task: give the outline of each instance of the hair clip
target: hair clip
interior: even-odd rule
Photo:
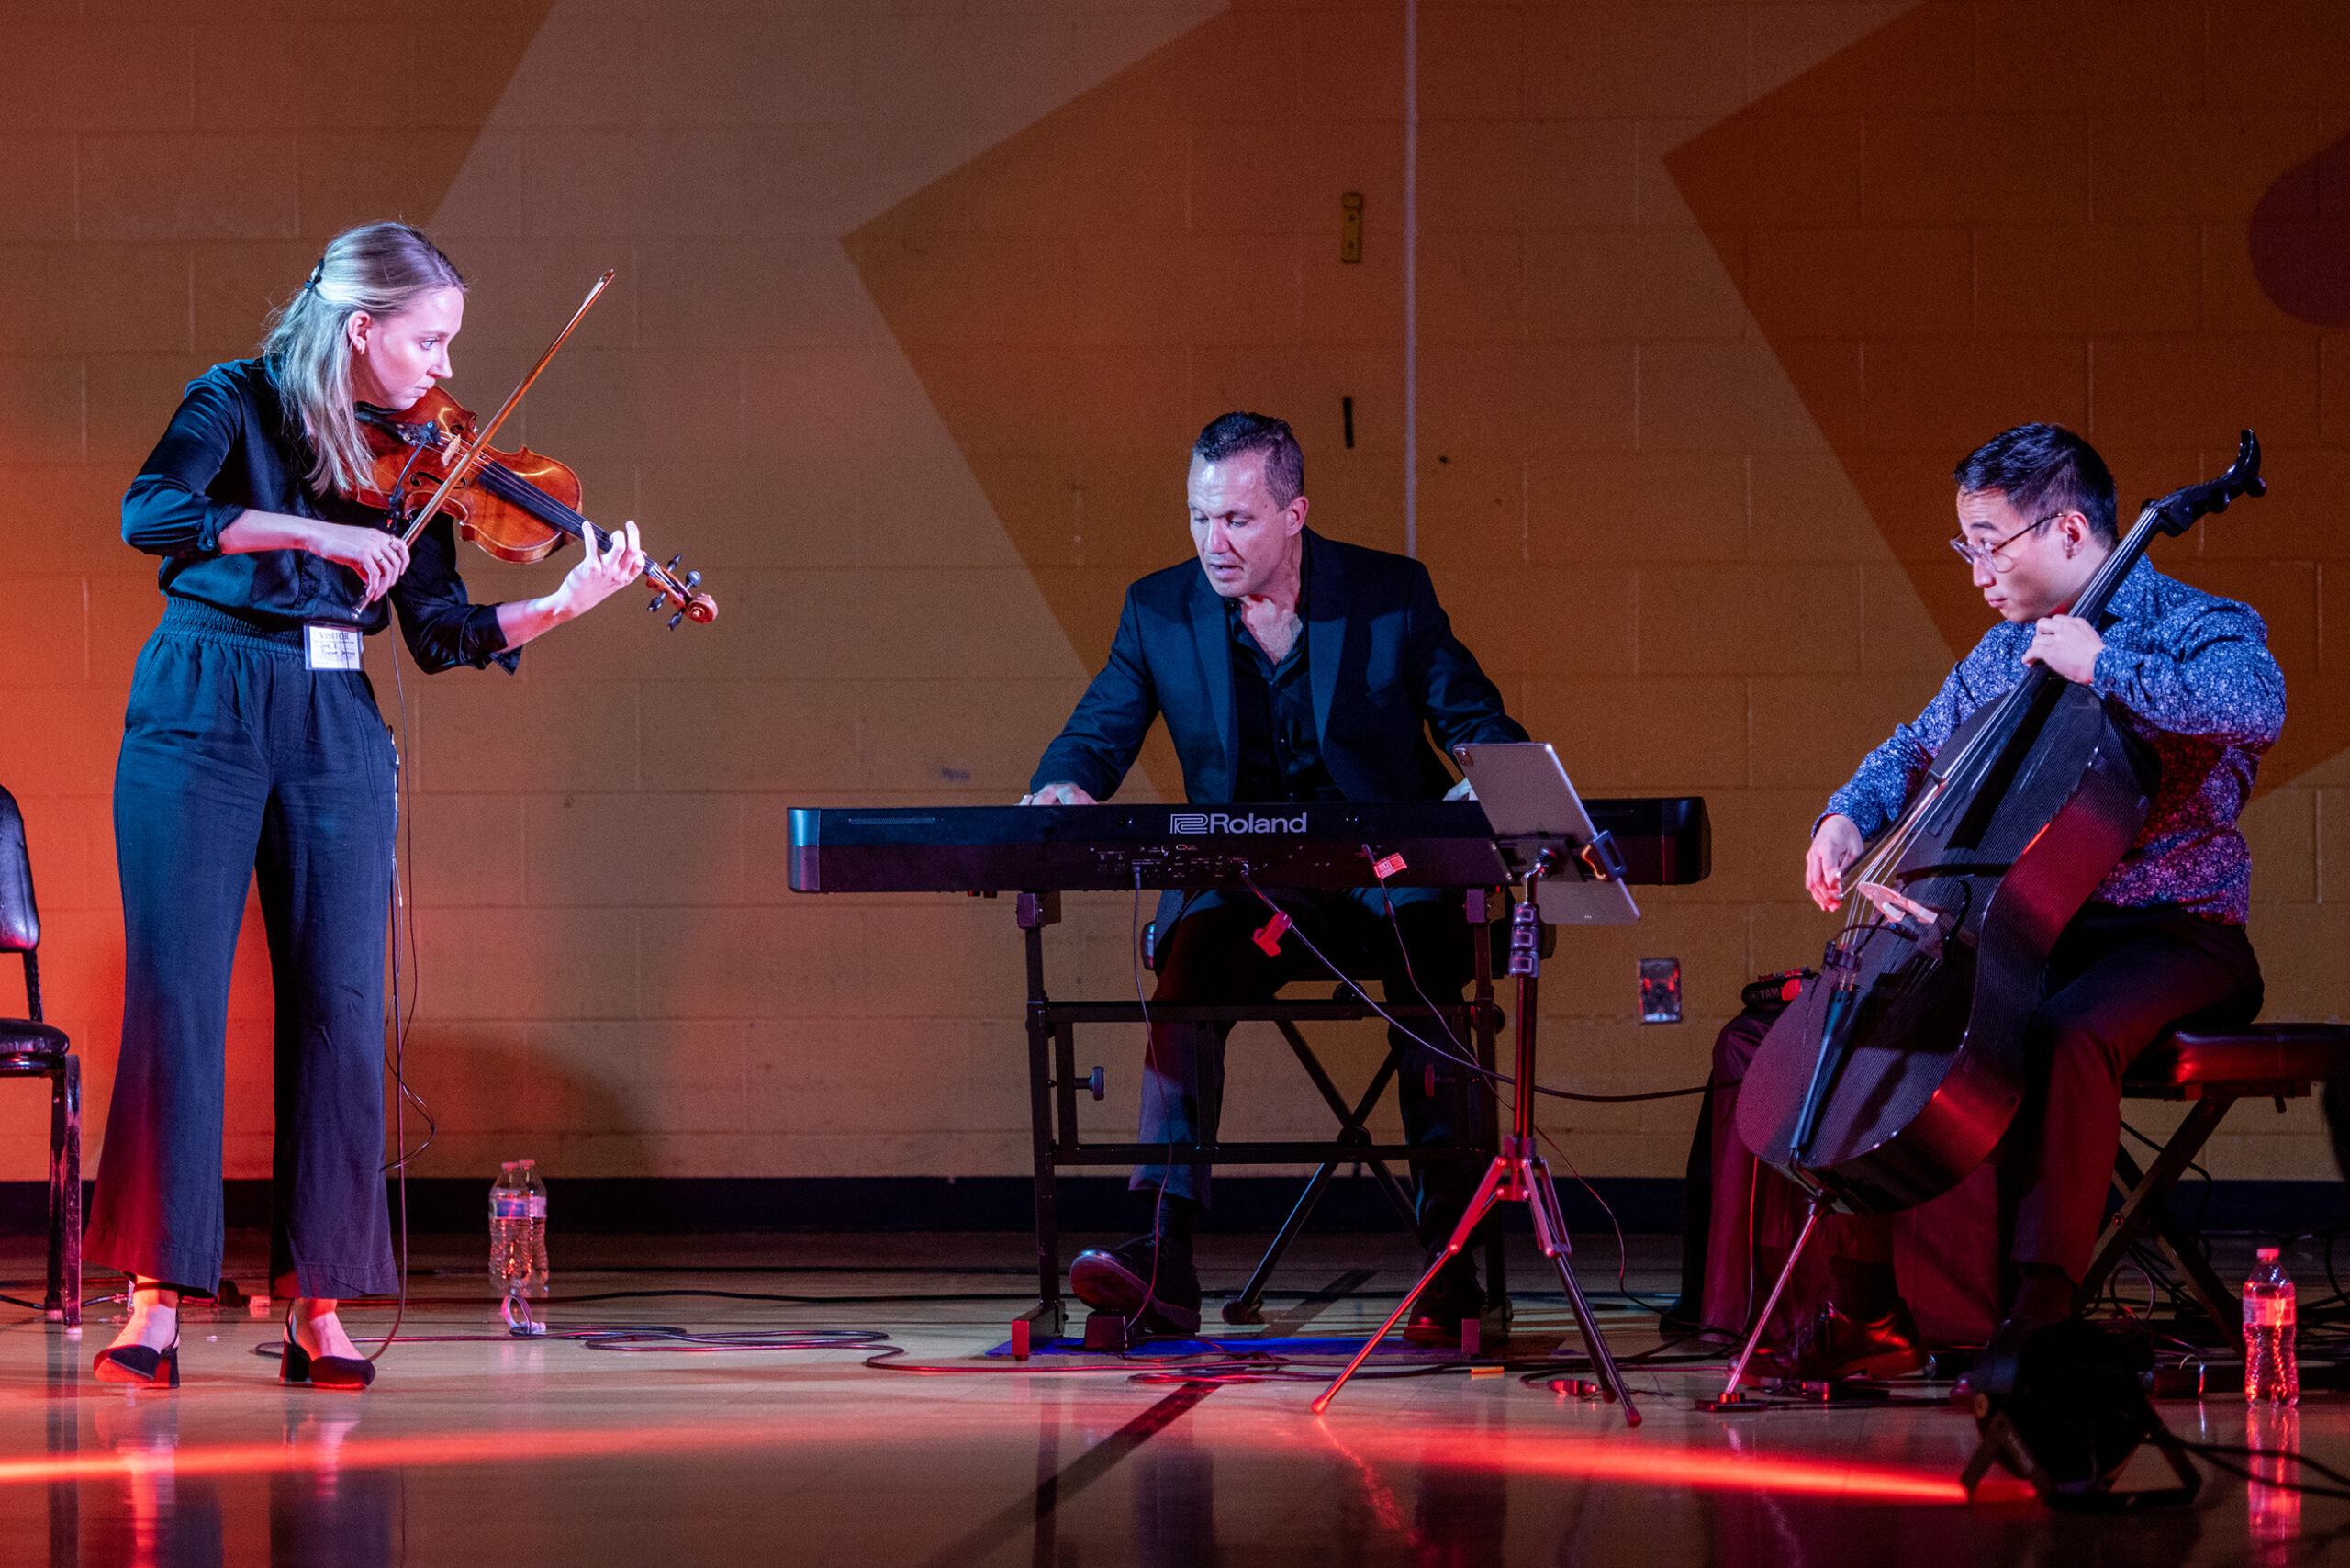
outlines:
[[[304,290],[315,291],[319,286],[322,279],[324,267],[323,256],[303,286]]]

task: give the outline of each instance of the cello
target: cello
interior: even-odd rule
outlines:
[[[1750,1149],[1811,1194],[1811,1213],[1754,1330],[1758,1339],[1819,1216],[1829,1207],[1881,1215],[1916,1206],[1953,1188],[1990,1155],[2019,1111],[2028,1082],[2024,1026],[2039,1005],[2041,975],[2056,938],[2133,843],[2150,811],[2158,775],[2153,752],[2095,692],[2033,664],[2015,687],[1967,717],[1934,758],[1902,814],[1843,874],[1852,897],[1821,968],[1769,1031],[1741,1081],[1736,1122]],[[2157,536],[2176,536],[2241,497],[2265,494],[2257,438],[2244,430],[2234,462],[2221,476],[2147,503],[2068,610],[2096,625],[2111,596]]]

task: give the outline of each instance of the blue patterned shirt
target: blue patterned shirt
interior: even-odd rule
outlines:
[[[2109,601],[2091,687],[2121,711],[2122,722],[2153,747],[2160,761],[2160,779],[2149,816],[2137,839],[2092,897],[2125,908],[2172,904],[2219,923],[2243,924],[2249,914],[2249,854],[2236,822],[2253,790],[2260,756],[2278,738],[2285,712],[2284,683],[2260,616],[2244,604],[2205,593],[2157,572],[2141,559]],[[1846,815],[1871,840],[1895,822],[1934,755],[1971,713],[2019,684],[2034,624],[2002,621],[1953,669],[1926,710],[1864,757],[1851,781],[1830,798],[1826,812]]]

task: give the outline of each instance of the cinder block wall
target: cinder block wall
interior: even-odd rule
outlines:
[[[408,757],[408,885],[417,927],[409,1075],[441,1120],[420,1174],[481,1174],[517,1153],[576,1176],[1009,1173],[1024,1162],[1016,933],[1001,902],[792,897],[783,885],[789,805],[1009,800],[1102,655],[1125,581],[1182,556],[1181,454],[1201,421],[1236,405],[1285,414],[1305,440],[1316,527],[1376,546],[1404,538],[1401,5],[836,6],[521,0],[455,21],[417,6],[274,13],[196,0],[133,17],[101,7],[0,24],[25,89],[0,106],[0,778],[26,804],[44,906],[51,1011],[87,1057],[95,1147],[117,1043],[121,960],[107,790],[131,659],[160,610],[150,565],[118,542],[115,501],[192,373],[242,352],[338,227],[381,215],[426,222],[474,280],[453,392],[493,406],[604,266],[621,277],[510,428],[581,470],[589,510],[706,572],[721,621],[667,634],[625,598],[528,651],[520,676],[370,667]],[[2259,607],[2292,682],[2293,718],[2248,822],[2274,1017],[2350,1012],[2342,881],[2350,795],[2337,639],[2345,610],[2343,243],[2350,36],[2331,5],[1450,5],[1420,6],[1419,540],[1458,625],[1526,720],[1596,793],[1703,792],[1718,832],[1713,880],[1645,895],[1641,927],[1570,935],[1546,993],[1549,1079],[1604,1093],[1692,1083],[1744,978],[1815,957],[1828,928],[1797,888],[1803,837],[1824,796],[1986,623],[1948,551],[1947,467],[1966,446],[2022,418],[2066,420],[2108,450],[2129,501],[2216,470],[2242,423],[2267,440],[2275,496],[2162,548],[2161,566]],[[231,1175],[268,1169],[266,963],[250,919],[229,1044]],[[1586,1175],[1677,1174],[1688,1103],[1552,1113]],[[1051,949],[1057,987],[1102,996],[1132,987],[1129,901],[1076,898]],[[1230,1096],[1234,1131],[1313,1130],[1315,1103],[1270,1035],[1243,1035]],[[2312,1113],[2243,1113],[2214,1155],[2221,1176],[2328,1175]],[[1630,1023],[1639,956],[1682,958],[1690,1017],[1671,1028]],[[0,1177],[38,1175],[44,1128],[32,1095],[0,1096]],[[1136,1043],[1106,1034],[1084,1051],[1111,1069],[1102,1129],[1131,1119]],[[557,569],[465,563],[480,599],[543,592]],[[1364,260],[1339,261],[1339,196],[1365,196]],[[1174,790],[1171,756],[1154,745],[1130,790]],[[1366,1033],[1337,1054],[1359,1075],[1377,1050]]]

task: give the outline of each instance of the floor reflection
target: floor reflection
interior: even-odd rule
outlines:
[[[59,1333],[44,1335],[44,1447],[50,1458],[70,1460],[78,1455],[80,1443],[82,1341]],[[79,1568],[79,1489],[71,1480],[50,1480],[45,1485],[50,1568]]]
[[[393,1562],[395,1531],[400,1514],[402,1478],[398,1472],[371,1469],[345,1470],[337,1456],[360,1422],[356,1410],[305,1415],[296,1425],[289,1417],[288,1444],[313,1449],[318,1457],[309,1468],[275,1471],[269,1477],[269,1540],[272,1568],[386,1568]]]
[[[2301,1533],[2301,1493],[2254,1482],[2247,1484],[2245,1495],[2252,1568],[2285,1568],[2294,1558],[2293,1545]],[[2300,1451],[2300,1422],[2298,1408],[2258,1406],[2249,1407],[2245,1446],[2271,1451]],[[2255,1460],[2250,1466],[2255,1475],[2270,1481],[2288,1479],[2288,1462],[2281,1459]]]
[[[168,1396],[126,1394],[97,1408],[93,1420],[99,1446],[114,1455],[124,1472],[116,1498],[104,1499],[104,1487],[93,1484],[84,1491],[100,1495],[80,1540],[85,1562],[124,1563],[129,1568],[216,1568],[224,1562],[222,1508],[217,1482],[207,1476],[181,1476],[176,1462],[180,1442],[178,1401]]]
[[[86,1411],[94,1450],[106,1461],[106,1474],[46,1483],[50,1568],[103,1564],[122,1568],[214,1568],[228,1562],[267,1562],[274,1568],[388,1568],[396,1560],[406,1479],[399,1470],[345,1466],[340,1455],[362,1422],[359,1410],[286,1411],[283,1429],[284,1452],[277,1463],[218,1465],[218,1452],[184,1449],[182,1401],[165,1394],[103,1394],[77,1407],[73,1384],[55,1388],[48,1420],[49,1451],[56,1459],[84,1458],[78,1417]],[[229,1549],[239,1513],[250,1548],[266,1542],[265,1552]],[[265,1495],[239,1473],[266,1471]],[[240,1486],[233,1502],[223,1496],[224,1476]]]
[[[1216,1545],[1215,1493],[1216,1461],[1192,1432],[1177,1428],[1163,1433],[1136,1451],[1128,1463],[1136,1467],[1131,1480],[1133,1561],[1146,1568],[1211,1568],[1222,1560]]]
[[[1654,1371],[1644,1425],[1524,1380],[1441,1374],[1367,1382],[1321,1419],[1296,1382],[1133,1382],[1131,1366],[1015,1365],[975,1355],[1002,1331],[953,1294],[968,1279],[846,1274],[816,1293],[890,1304],[913,1320],[879,1319],[912,1354],[973,1376],[887,1375],[843,1354],[617,1355],[559,1342],[520,1347],[479,1337],[487,1310],[425,1304],[382,1385],[359,1398],[281,1387],[254,1351],[268,1326],[199,1324],[182,1391],[140,1394],[91,1382],[85,1345],[39,1324],[0,1325],[0,1566],[47,1562],[53,1568],[233,1563],[361,1568],[803,1562],[958,1568],[1472,1568],[1633,1563],[1647,1568],[1932,1568],[1950,1561],[2007,1568],[2292,1568],[2350,1557],[2350,1505],[2209,1470],[2197,1505],[2133,1518],[2061,1516],[2031,1501],[2021,1482],[1969,1503],[1956,1478],[1976,1441],[1974,1421],[1944,1406],[1791,1407],[1724,1418],[1691,1409],[1718,1381]],[[2161,1408],[2182,1438],[2343,1461],[2350,1404],[2321,1392],[2295,1412],[2253,1412],[2225,1394]],[[733,1275],[613,1271],[581,1289],[732,1288]],[[779,1315],[772,1300],[711,1295],[693,1322],[766,1327]],[[843,1322],[852,1309],[828,1305],[794,1310]]]

